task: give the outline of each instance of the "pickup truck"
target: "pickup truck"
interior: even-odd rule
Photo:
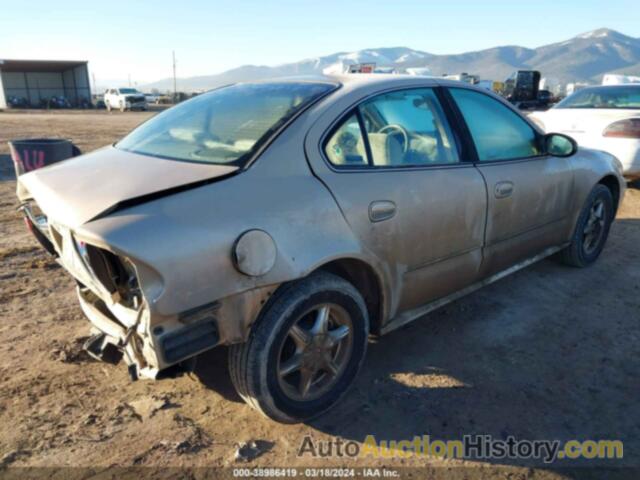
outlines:
[[[105,91],[104,98],[104,102],[107,110],[118,109],[121,111],[137,109],[143,110],[147,110],[147,102],[144,94],[133,88],[110,88]]]

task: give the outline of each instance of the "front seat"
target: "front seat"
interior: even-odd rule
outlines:
[[[401,165],[404,159],[404,155],[402,143],[398,136],[396,135],[384,133],[370,133],[368,134],[374,166],[386,166]]]

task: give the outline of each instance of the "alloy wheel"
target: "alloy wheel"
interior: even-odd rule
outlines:
[[[606,213],[606,208],[603,199],[597,199],[590,208],[589,216],[583,231],[583,246],[584,252],[588,255],[595,251],[598,247],[605,231]]]
[[[286,396],[295,401],[308,401],[318,398],[329,391],[334,386],[349,363],[353,346],[353,327],[350,316],[344,308],[335,304],[321,304],[301,315],[291,326],[280,347],[277,366],[277,373],[279,385]]]

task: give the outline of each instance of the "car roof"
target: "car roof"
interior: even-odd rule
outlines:
[[[327,103],[332,103],[345,96],[350,96],[358,92],[375,93],[380,91],[408,88],[438,87],[463,88],[477,91],[492,97],[515,110],[513,106],[502,97],[487,89],[466,82],[446,79],[442,77],[404,74],[383,74],[377,73],[369,74],[353,73],[351,74],[295,76],[265,79],[253,82],[245,82],[250,84],[263,83],[275,83],[288,82],[295,83],[304,82],[327,83],[339,88],[327,98],[326,102],[320,102],[311,109],[314,110]]]
[[[326,78],[334,79],[340,83],[346,85],[351,85],[355,86],[360,85],[379,85],[383,87],[387,85],[391,86],[403,83],[415,83],[416,80],[424,80],[426,84],[431,84],[436,85],[437,83],[434,77],[409,75],[407,74],[360,74],[357,73],[353,74],[347,74],[326,76]]]
[[[248,83],[308,82],[328,83],[338,85],[354,87],[361,86],[369,86],[374,85],[383,87],[387,85],[392,86],[404,83],[414,83],[418,80],[424,80],[425,84],[437,85],[442,83],[441,80],[455,85],[461,82],[447,81],[439,77],[419,76],[404,74],[367,74],[355,73],[353,74],[325,75],[310,75],[283,77],[278,77],[265,79],[255,82],[245,82]]]

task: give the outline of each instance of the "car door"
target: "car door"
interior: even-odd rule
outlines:
[[[542,151],[541,135],[511,107],[490,95],[479,91],[461,87],[447,89],[463,117],[476,151],[477,167],[486,181],[488,196],[488,214],[482,275],[486,276],[499,272],[518,262],[541,253],[546,249],[561,244],[568,236],[572,204],[573,172],[570,158],[551,157]]]
[[[347,112],[326,134],[321,142],[308,150],[314,170],[333,194],[347,221],[365,249],[380,260],[389,275],[396,295],[391,306],[391,318],[396,313],[411,309],[460,289],[476,280],[480,268],[486,210],[486,194],[484,182],[477,169],[458,150],[453,132],[436,91],[430,87],[386,92],[370,98]]]

